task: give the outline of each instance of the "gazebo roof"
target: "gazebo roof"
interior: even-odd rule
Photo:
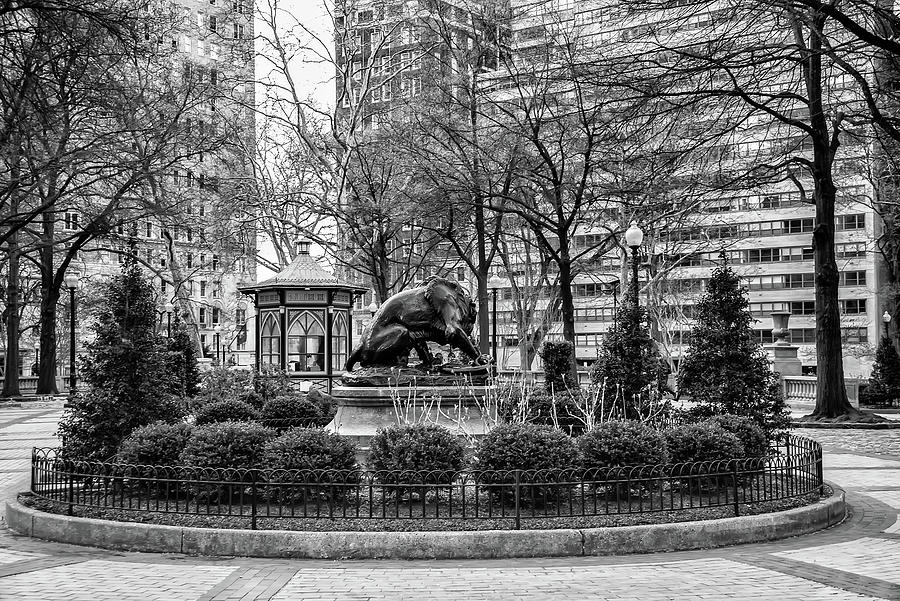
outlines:
[[[309,253],[310,242],[300,241],[298,254],[288,265],[272,277],[252,285],[241,287],[241,292],[252,292],[270,289],[308,288],[315,288],[342,289],[350,291],[363,292],[369,288],[341,280],[324,269]]]

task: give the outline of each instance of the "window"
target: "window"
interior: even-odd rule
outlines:
[[[847,327],[845,328],[841,328],[842,338],[842,342],[846,344],[863,344],[868,342],[868,330],[864,327]]]
[[[199,315],[198,320],[201,325],[206,325],[207,321],[207,312],[205,307],[200,307],[199,310]]]
[[[837,244],[835,248],[835,253],[837,258],[852,258],[865,257],[867,253],[865,243],[846,243],[844,244]]]
[[[160,286],[160,290],[162,295],[166,295],[167,291],[167,282],[163,279],[161,279]]]
[[[782,222],[783,231],[788,234],[805,233],[812,232],[814,225],[814,218],[804,218],[802,219],[798,219],[786,220]]]
[[[148,222],[145,224],[146,228],[146,237],[148,238],[152,238],[153,236],[153,228],[152,223]]]
[[[242,308],[237,308],[235,312],[235,319],[236,323],[240,324],[244,324],[246,321],[246,309]]]
[[[866,314],[866,299],[849,299],[840,301],[840,306],[842,314],[855,315]]]
[[[210,84],[214,86],[217,85],[218,81],[218,74],[217,69],[211,69],[210,72]]]
[[[345,312],[336,312],[333,317],[331,337],[332,351],[332,370],[338,370],[343,369],[347,359],[348,347],[348,331],[347,318]]]
[[[302,311],[293,316],[287,333],[287,358],[289,371],[314,372],[325,371],[325,331],[320,317],[309,311]]]
[[[215,33],[217,30],[217,17],[213,15],[211,15],[208,19],[208,27],[210,31]]]
[[[787,274],[784,276],[785,288],[805,288],[814,286],[814,273],[802,273],[800,274]]]
[[[841,230],[846,230],[865,229],[865,214],[854,214],[852,215],[840,215],[836,217],[836,229]]]
[[[214,254],[212,256],[211,269],[214,270],[218,269],[218,265],[219,261],[218,260],[218,255]]]
[[[212,323],[215,324],[219,324],[220,322],[221,311],[218,307],[214,307],[213,309],[212,307]]]
[[[206,297],[207,291],[207,281],[201,279],[200,284],[200,296],[202,297]]]
[[[840,281],[839,285],[844,286],[866,286],[866,271],[844,271],[840,273]]]
[[[79,216],[77,212],[69,211],[64,212],[64,230],[78,230],[78,224]]]
[[[814,301],[796,301],[790,303],[790,310],[793,315],[811,315],[815,314],[815,305]]]
[[[186,264],[188,268],[192,268],[193,266],[193,254],[191,253],[187,253],[186,258]]]
[[[457,267],[456,279],[459,281],[465,281],[466,277],[465,276],[465,268],[463,267]]]
[[[281,330],[277,314],[269,311],[263,318],[260,333],[260,358],[262,366],[276,367],[280,367],[281,362],[280,358],[281,334]]]

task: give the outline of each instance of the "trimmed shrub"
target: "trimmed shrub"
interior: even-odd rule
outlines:
[[[263,424],[281,431],[294,427],[307,427],[323,425],[324,415],[321,407],[307,396],[299,394],[291,394],[275,397],[264,403],[260,412],[260,419]]]
[[[175,466],[179,464],[179,459],[191,433],[191,427],[185,423],[170,424],[162,421],[158,421],[136,429],[121,441],[118,449],[116,460],[121,463],[154,466]]]
[[[545,390],[553,392],[578,389],[578,385],[574,363],[575,354],[573,343],[566,341],[545,341],[539,351],[545,371]]]
[[[730,414],[712,417],[707,421],[735,435],[742,445],[744,450],[743,457],[750,458],[765,457],[768,453],[769,447],[765,433],[755,421],[746,417]]]
[[[233,421],[238,422],[248,422],[258,419],[259,415],[255,409],[247,403],[234,399],[225,399],[217,401],[211,402],[200,407],[195,414],[195,421],[196,425],[205,425],[209,424]]]
[[[262,463],[268,469],[270,485],[265,492],[269,498],[296,501],[303,501],[312,497],[342,498],[353,489],[358,481],[358,474],[352,471],[357,468],[356,462],[357,446],[344,437],[318,428],[294,428],[265,443]],[[313,470],[313,473],[297,473],[292,470]],[[304,480],[310,482],[310,486],[302,486]]]
[[[337,434],[316,428],[293,428],[265,443],[263,455],[263,465],[269,469],[304,470],[353,470],[357,468],[356,462],[357,446],[347,439]]]
[[[274,436],[274,431],[252,422],[227,421],[194,427],[180,458],[180,464],[191,467],[248,469],[260,467],[265,443]]]
[[[664,431],[670,463],[715,461],[744,457],[744,448],[738,437],[719,426],[710,422],[694,424],[688,424],[674,427]]]
[[[378,472],[434,472],[428,482],[449,482],[455,473],[463,468],[465,461],[465,447],[459,438],[447,429],[434,424],[397,425],[378,430],[375,436],[371,439],[368,463],[371,469]],[[396,482],[407,479],[400,474],[386,474],[378,474],[379,480]],[[410,475],[411,481],[422,481],[422,477]]]
[[[515,488],[509,484],[515,481],[514,470],[526,470],[520,477],[520,482],[526,485],[519,491],[523,503],[542,504],[567,498],[571,490],[553,486],[537,486],[533,484],[558,481],[559,470],[576,468],[580,460],[576,441],[559,430],[550,427],[531,424],[504,424],[493,429],[481,439],[477,449],[476,469],[489,471],[479,475],[480,481],[487,485],[494,496],[508,503],[514,499]],[[536,472],[532,470],[553,470],[550,472]]]
[[[587,470],[599,470],[616,467],[664,464],[667,460],[666,439],[661,432],[644,423],[631,420],[627,421],[610,421],[599,424],[596,429],[577,438],[582,458],[582,466]]]
[[[560,431],[546,426],[531,424],[504,424],[493,429],[481,439],[476,452],[477,460],[476,465],[478,470],[534,470],[575,468],[578,463],[578,448],[574,439]]]

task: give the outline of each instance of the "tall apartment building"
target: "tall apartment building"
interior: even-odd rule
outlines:
[[[447,97],[459,90],[458,78],[466,76],[459,67],[459,52],[475,52],[476,43],[473,36],[479,36],[478,46],[484,50],[476,59],[482,71],[491,71],[499,67],[500,42],[509,32],[486,17],[496,9],[494,0],[358,0],[351,3],[338,3],[335,21],[336,55],[337,59],[336,100],[340,116],[347,118],[360,108],[359,136],[364,140],[375,140],[388,122],[402,123],[410,107],[429,103],[451,113],[464,111],[461,106]],[[458,281],[471,288],[472,283],[467,270],[448,242],[441,242],[435,233],[423,234],[423,229],[408,223],[392,237],[389,248],[391,269],[409,269],[409,282],[420,281],[432,275],[441,275]],[[372,291],[357,298],[355,309],[356,336],[360,334],[369,317],[368,307],[377,299]],[[339,243],[349,256],[355,253],[353,240],[345,239]],[[359,273],[348,270],[345,276],[359,278]]]
[[[814,269],[811,238],[816,207],[802,200],[797,186],[789,182],[724,193],[701,203],[678,231],[656,232],[645,244],[645,261],[651,269],[668,268],[665,282],[647,285],[648,274],[642,270],[640,280],[648,295],[662,292],[663,304],[671,305],[654,325],[654,336],[676,362],[688,341],[693,305],[723,253],[749,289],[750,309],[757,321],[753,327],[762,343],[772,342],[772,311],[790,311],[790,341],[800,346],[800,357],[806,370],[815,370]],[[875,242],[881,230],[880,217],[871,207],[875,193],[863,166],[867,148],[844,144],[835,177],[839,187],[836,220],[836,255],[840,272],[840,306],[846,376],[868,376],[874,348],[881,333],[883,307],[878,293],[885,283]],[[619,43],[623,51],[649,37],[657,41],[659,47],[678,44],[679,37],[712,26],[719,8],[712,4],[685,19],[665,10],[637,19],[619,8],[616,2],[559,0],[512,0],[513,53],[522,58],[551,44],[559,31],[576,32],[586,49]],[[593,267],[582,274],[576,287],[576,352],[581,363],[588,364],[595,358],[604,333],[614,322],[611,281],[626,281],[621,248],[594,262]],[[752,131],[744,141],[737,140],[732,148],[724,149],[723,156],[748,160],[780,145],[790,145],[790,133],[753,139]],[[517,340],[507,335],[508,356],[503,360],[518,366]],[[575,246],[590,246],[594,237],[604,232],[587,230],[575,237]],[[835,89],[854,83],[838,72],[828,84]],[[794,145],[794,152],[810,150]],[[505,324],[506,333],[514,330]]]
[[[772,342],[772,311],[790,311],[791,342],[800,346],[800,357],[806,370],[815,370],[815,341],[812,236],[814,206],[803,202],[795,185],[789,183],[750,186],[704,199],[676,231],[648,231],[641,275],[642,298],[651,294],[663,308],[656,317],[653,334],[673,361],[677,361],[689,340],[693,306],[722,253],[748,287],[751,312],[757,320],[754,327],[761,343]],[[864,156],[864,147],[846,148],[837,176],[839,191],[836,224],[836,253],[841,276],[839,292],[846,375],[868,376],[875,344],[881,333],[883,308],[878,294],[884,283],[875,241],[880,233],[880,217],[872,210],[873,186],[851,159]],[[617,10],[617,2],[593,0],[509,0],[508,32],[501,37],[512,61],[527,64],[533,58],[547,56],[547,49],[562,39],[571,42],[576,31],[587,54],[592,46],[627,43],[647,35],[678,36],[680,31],[704,28],[714,19],[709,11],[702,11],[676,27],[666,22],[667,16],[662,10],[656,23],[636,22]],[[613,325],[615,304],[622,301],[630,257],[621,247],[595,259],[578,275],[575,286],[576,354],[581,364],[588,365],[596,358],[605,331]],[[408,15],[412,7],[449,12],[463,9],[451,2],[357,2],[358,12],[341,25],[353,33],[361,48],[371,48],[373,27],[377,29],[381,14]],[[509,286],[498,290],[498,362],[502,368],[520,368],[520,348]],[[382,91],[371,95],[372,112],[393,110],[397,101],[421,90],[417,69],[427,69],[427,62],[410,59],[409,70]],[[412,27],[378,53],[386,63],[403,68],[402,57],[412,57],[424,40]],[[735,143],[727,154],[747,161],[761,151],[792,140],[775,136]],[[593,246],[607,230],[582,227],[574,238],[575,251]],[[348,108],[358,101],[342,83],[338,82],[338,100]],[[371,295],[357,301],[361,327]],[[561,325],[550,329],[549,338],[561,337]],[[502,278],[510,276],[498,265],[494,272]],[[503,71],[499,68],[494,77],[502,83]],[[539,310],[547,304],[546,298],[538,301]],[[467,281],[465,272],[458,279]]]
[[[136,240],[137,257],[158,290],[161,329],[165,330],[164,306],[170,302],[202,346],[206,357],[214,358],[218,346],[226,362],[252,365],[252,321],[247,318],[253,302],[238,291],[238,287],[255,281],[255,239],[243,226],[239,195],[251,176],[248,159],[242,152],[252,147],[254,132],[253,0],[159,0],[149,6],[148,22],[155,8],[176,19],[163,34],[148,26],[145,37],[149,48],[160,47],[171,61],[172,77],[184,86],[193,86],[203,95],[178,118],[187,146],[194,140],[209,151],[194,152],[188,146],[174,151],[185,155],[157,182],[164,209],[157,213],[145,208],[137,218],[132,214],[114,215],[112,231],[90,243],[76,258],[71,267],[81,274],[82,288],[118,272],[131,243]],[[61,214],[56,226],[62,231],[77,230],[85,218],[75,209]],[[65,374],[69,368],[66,357],[60,356],[58,373]],[[89,339],[90,333],[82,328],[78,339]]]

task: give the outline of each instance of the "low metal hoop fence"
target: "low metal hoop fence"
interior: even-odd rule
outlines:
[[[822,451],[819,443],[802,437],[788,437],[766,457],[584,470],[580,469],[434,472],[225,469],[74,461],[63,458],[58,449],[37,448],[33,449],[31,493],[36,497],[64,506],[71,516],[75,508],[237,518],[246,527],[258,529],[261,520],[303,521],[324,519],[381,520],[449,520],[458,521],[488,520],[509,522],[503,527],[519,529],[531,519],[591,517],[660,512],[676,512],[723,506],[735,515],[760,504],[806,496],[823,490]]]

